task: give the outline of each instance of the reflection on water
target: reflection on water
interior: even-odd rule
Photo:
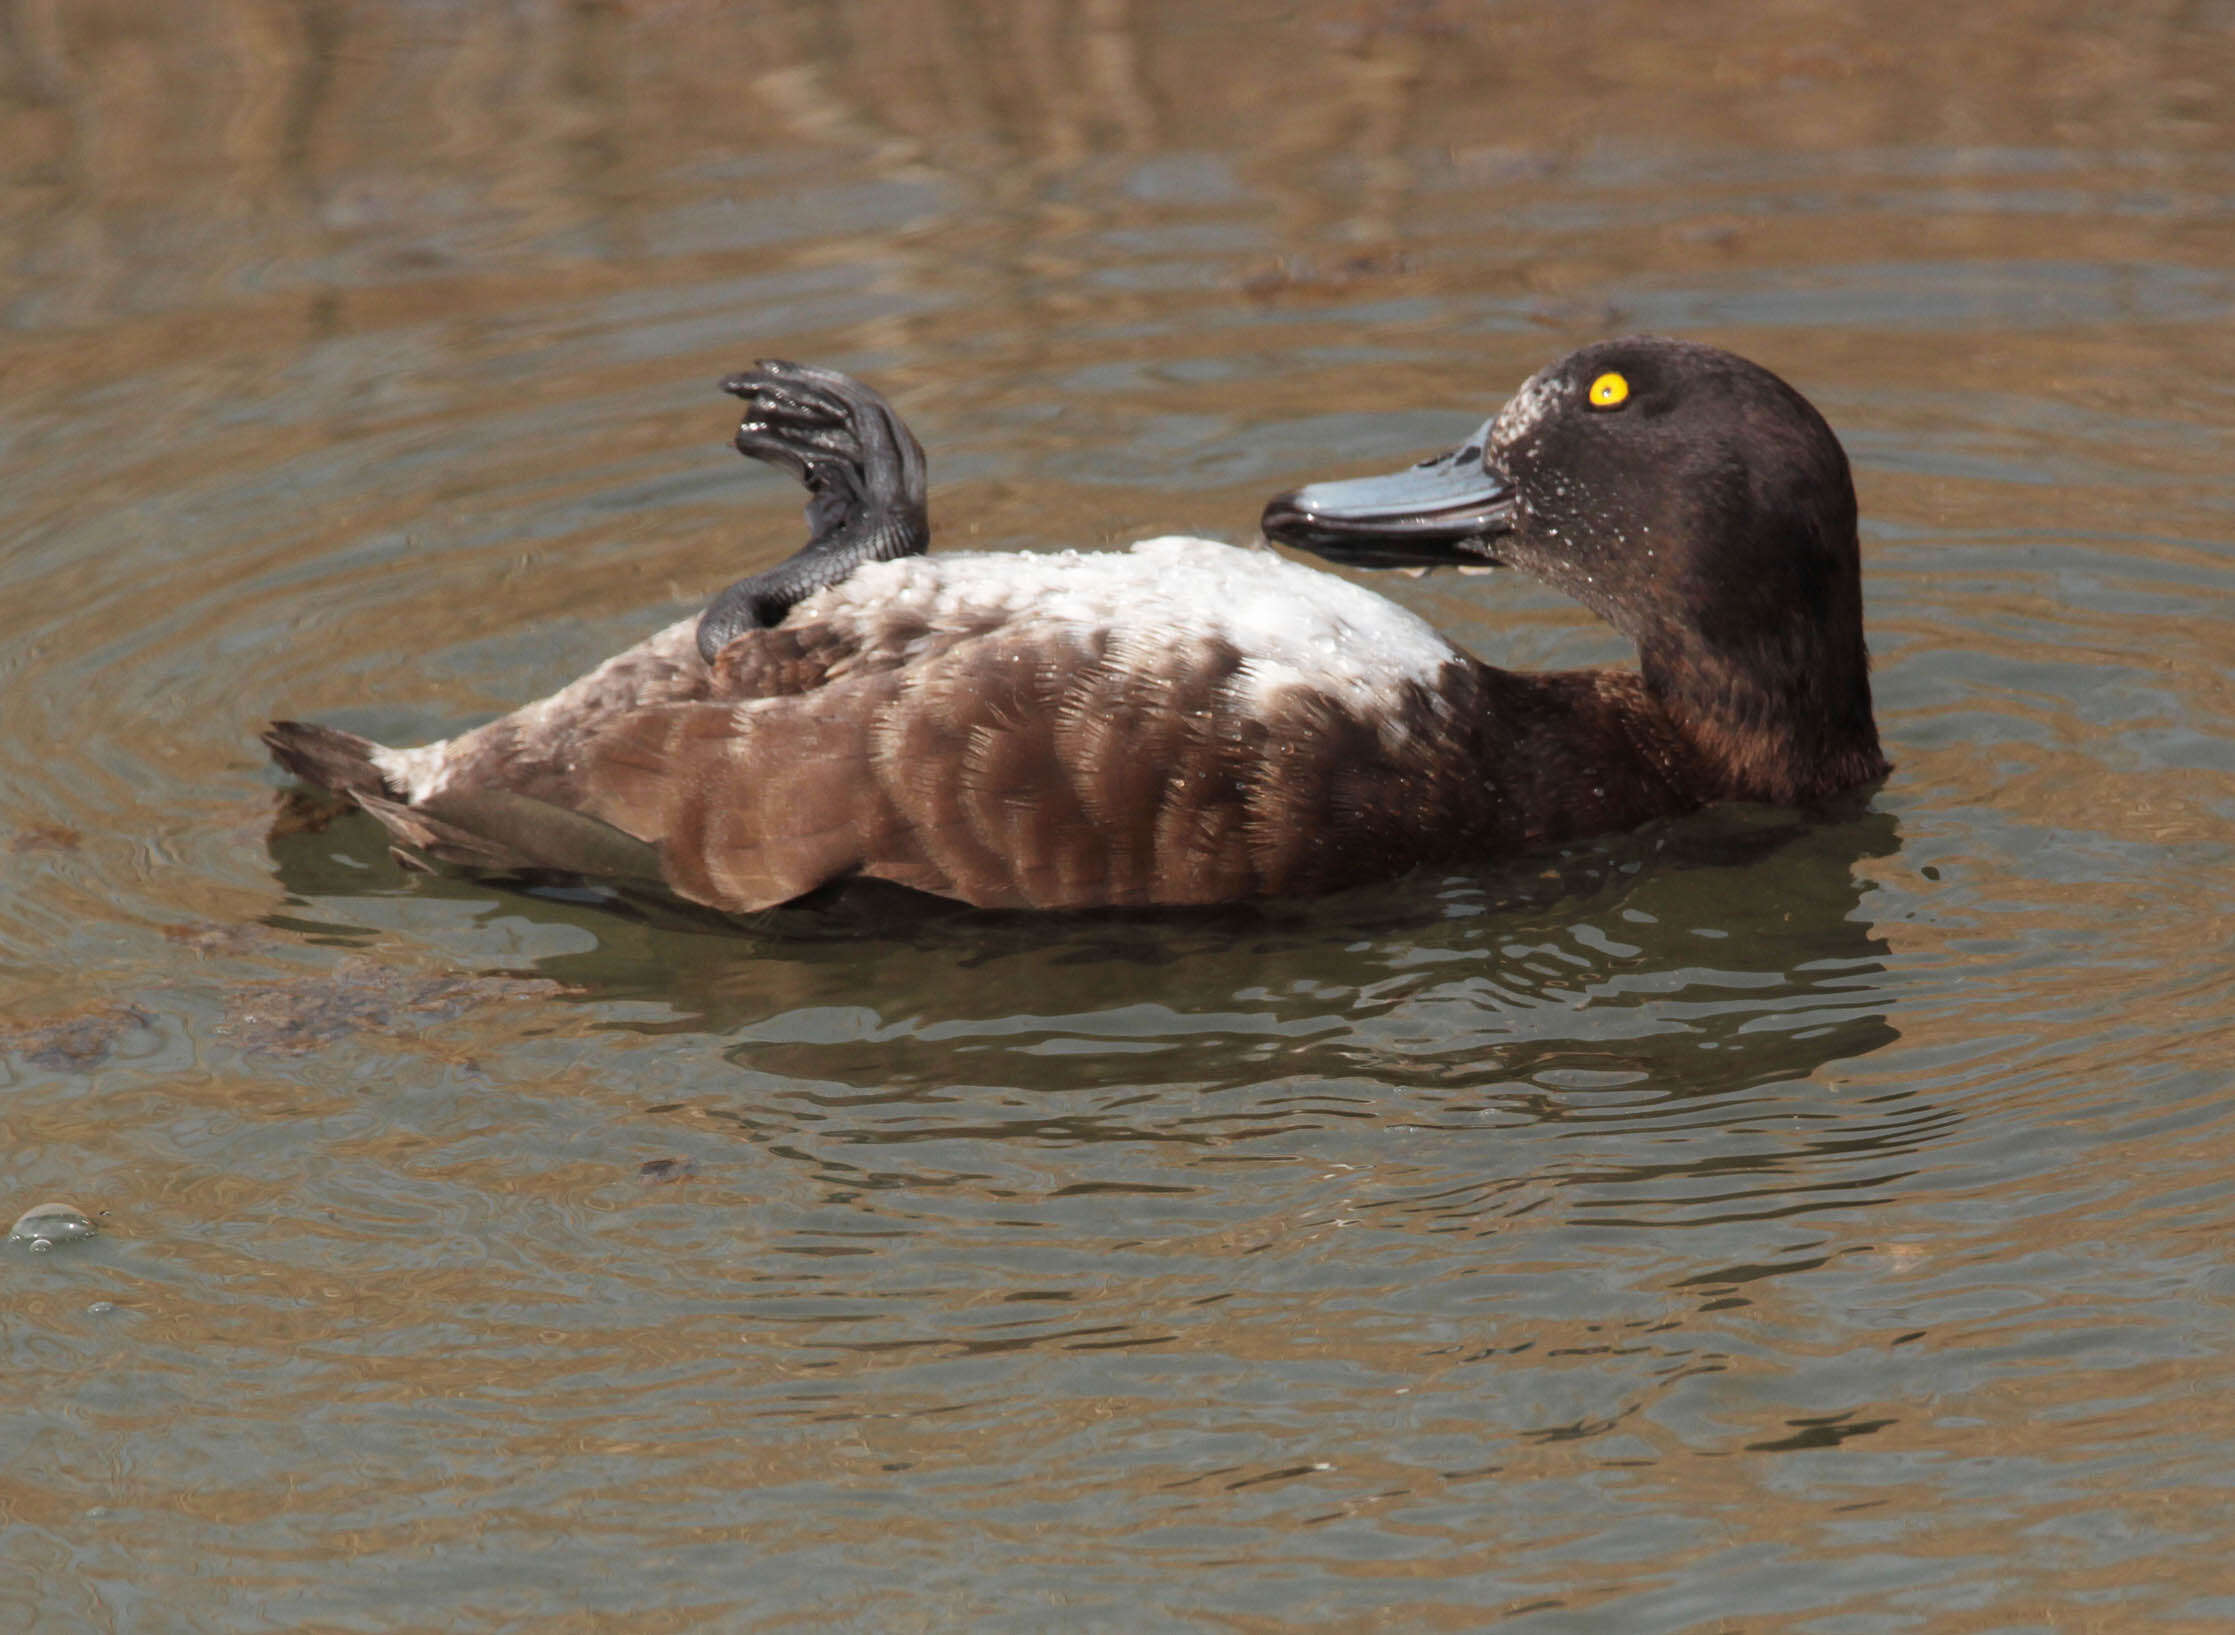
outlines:
[[[67,1201],[99,1235],[5,1258],[8,1369],[22,1407],[0,1436],[0,1622],[29,1629],[179,1628],[656,1626],[1789,1630],[2220,1627],[2231,1617],[2226,1345],[2235,638],[2231,21],[2210,7],[1784,7],[1034,4],[134,5],[0,3],[0,1087],[8,1213]],[[1001,919],[867,893],[738,925],[592,892],[405,874],[367,823],[281,794],[253,739],[266,716],[305,714],[408,742],[534,696],[797,542],[797,492],[728,453],[720,374],[768,353],[860,370],[892,393],[929,448],[942,544],[1047,549],[1185,530],[1243,537],[1272,489],[1446,448],[1533,368],[1583,338],[1648,326],[1733,345],[1802,384],[1856,457],[1889,784],[1851,814],[1717,813],[1543,858],[1323,901],[1193,915]],[[1553,593],[1508,578],[1378,583],[1496,663],[1618,662],[1621,644]]]

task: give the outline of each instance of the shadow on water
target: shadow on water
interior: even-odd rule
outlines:
[[[2235,921],[2235,188],[2235,34],[2224,6],[1497,6],[1388,0],[399,5],[186,0],[174,5],[0,5],[0,697],[0,1092],[14,1212],[65,1198],[101,1233],[7,1262],[11,1454],[0,1466],[0,1629],[187,1628],[692,1627],[1793,1631],[2227,1627],[2235,1108],[2227,971]],[[361,818],[267,837],[257,723],[275,713],[424,736],[507,709],[797,543],[797,490],[736,460],[713,378],[767,352],[854,369],[890,393],[930,448],[942,548],[1050,550],[1252,525],[1268,492],[1447,449],[1526,376],[1574,345],[1641,327],[1755,356],[1822,407],[1855,463],[1878,715],[1900,769],[1861,816],[1727,811],[1519,864],[1221,915],[1000,919],[863,894],[737,926],[579,889],[405,875]],[[1488,662],[1532,670],[1622,661],[1622,640],[1547,586],[1375,583]]]
[[[270,916],[271,925],[352,944],[376,935],[346,923],[348,899],[419,893],[482,905],[484,919],[520,919],[589,946],[534,957],[517,973],[555,983],[563,1000],[610,1009],[604,1026],[654,1039],[709,1039],[739,1078],[696,1102],[762,1130],[814,1121],[819,1140],[885,1144],[1010,1135],[1045,1143],[1138,1140],[1219,1143],[1338,1120],[1426,1127],[1528,1124],[1594,1131],[1762,1115],[1766,1092],[1893,1043],[1886,945],[1865,914],[1861,864],[1899,850],[1896,819],[1876,811],[1810,821],[1762,810],[1722,809],[1645,831],[1458,876],[1422,876],[1328,900],[1177,913],[1032,916],[967,911],[897,890],[858,890],[743,922],[579,886],[502,884],[400,869],[371,821],[350,814],[321,829],[282,821],[268,842],[281,884],[304,909]],[[1908,1145],[1921,1127],[1913,1108],[1830,1115],[1821,1143]],[[1810,1123],[1828,1115],[1805,1095],[1784,1113]],[[1759,1168],[1760,1157],[1721,1152],[1705,1161]],[[749,1083],[749,1111],[728,1099]]]

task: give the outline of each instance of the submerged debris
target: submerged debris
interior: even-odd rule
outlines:
[[[412,1032],[425,1022],[449,1020],[488,1003],[563,992],[560,984],[539,978],[420,974],[398,970],[364,959],[351,959],[315,975],[240,988],[230,995],[227,1017],[218,1030],[252,1052],[301,1053],[361,1032]]]
[[[155,1028],[153,1015],[135,1006],[126,1005],[91,1013],[16,1026],[0,1026],[0,1051],[17,1054],[33,1066],[50,1071],[87,1072],[105,1063],[126,1035]]]
[[[161,933],[167,940],[203,954],[234,954],[274,940],[264,928],[256,925],[232,925],[179,923],[162,926]]]

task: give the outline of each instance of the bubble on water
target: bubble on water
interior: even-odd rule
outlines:
[[[88,1238],[96,1234],[97,1228],[84,1212],[67,1203],[49,1202],[33,1206],[19,1217],[9,1231],[9,1244],[25,1244],[33,1252],[48,1252],[57,1244]]]

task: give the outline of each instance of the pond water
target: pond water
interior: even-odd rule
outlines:
[[[0,1217],[67,1202],[98,1232],[0,1245],[0,1625],[42,1631],[917,1629],[1731,1631],[2221,1630],[2235,1622],[2235,675],[2235,14],[2226,5],[1492,6],[1433,0],[499,4],[19,3],[0,15]],[[730,454],[721,374],[768,354],[856,370],[893,396],[930,450],[939,543],[1042,550],[1187,530],[1246,540],[1270,491],[1448,448],[1531,370],[1582,340],[1643,328],[1714,340],[1770,364],[1822,406],[1857,462],[1879,714],[1897,770],[1863,809],[1826,819],[1730,811],[1476,873],[1212,916],[1030,920],[863,901],[731,926],[398,869],[369,822],[289,798],[254,736],[276,714],[422,740],[534,695],[798,543],[797,490]],[[1618,662],[1623,645],[1554,594],[1509,577],[1374,581],[1499,664]]]

